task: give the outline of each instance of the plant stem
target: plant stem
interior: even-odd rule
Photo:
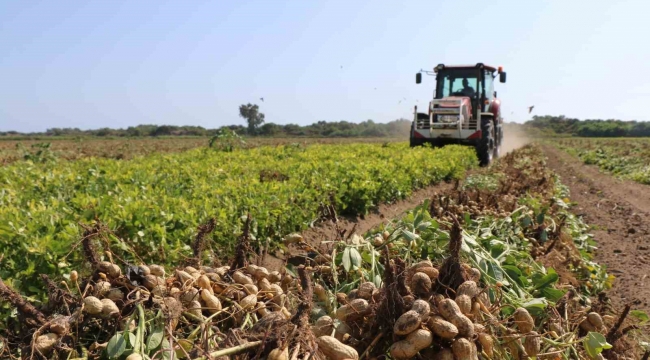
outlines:
[[[256,347],[262,344],[262,341],[256,341],[248,343],[229,348],[215,351],[209,354],[211,358],[215,358],[219,357],[224,356],[234,355]],[[194,360],[206,360],[204,356],[193,359]]]
[[[138,320],[138,327],[136,331],[137,346],[134,346],[134,352],[142,354],[145,352],[144,345],[144,334],[146,330],[145,327],[145,316],[144,311],[141,304],[139,302],[137,305],[138,315],[139,319]]]

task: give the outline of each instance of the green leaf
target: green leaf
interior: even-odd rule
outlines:
[[[349,282],[351,283],[347,283],[340,288],[340,292],[348,294],[346,293],[348,293],[355,289],[358,284],[357,282]]]
[[[538,224],[542,224],[544,222],[545,216],[544,212],[539,213],[536,220]]]
[[[505,270],[508,275],[514,278],[515,277],[521,276],[522,274],[521,270],[516,266],[512,265],[502,265],[502,268]]]
[[[374,282],[375,287],[380,288],[382,283],[382,279],[381,275],[377,274],[378,275],[375,275],[374,279],[373,283]]]
[[[297,273],[293,264],[287,264],[287,266],[285,268],[288,274],[289,274],[293,277],[297,277]]]
[[[506,246],[503,242],[499,241],[490,241],[488,250],[489,249],[490,253],[493,258],[498,259],[506,250]]]
[[[164,334],[163,332],[163,328],[157,325],[153,329],[147,340],[146,345],[148,351],[151,351],[157,348],[161,345]]]
[[[342,263],[344,268],[346,272],[349,272],[351,268],[351,263],[352,261],[350,257],[350,247],[346,247],[343,253],[342,258]]]
[[[356,248],[350,248],[350,250],[349,254],[352,267],[356,270],[356,269],[360,268],[362,263],[362,259],[360,254]]]
[[[108,358],[113,359],[120,357],[124,353],[126,349],[126,344],[127,342],[125,336],[120,333],[116,333],[114,336],[109,339],[106,349]]]
[[[472,254],[473,252],[469,245],[467,241],[462,241],[461,244],[461,251],[463,251],[465,253]]]
[[[136,345],[137,341],[135,334],[134,334],[130,332],[128,334],[129,345],[131,345],[131,348],[135,348],[137,344]]]
[[[168,360],[172,360],[172,352],[170,351],[171,347],[171,345],[168,339],[166,338],[164,338],[162,342],[162,347],[161,347],[163,359]]]
[[[177,343],[181,346],[180,347],[176,349],[175,353],[177,358],[179,359],[183,359],[187,358],[185,354],[190,352],[191,351],[193,346],[192,342],[191,342],[186,339],[179,339]]]
[[[532,278],[535,289],[540,289],[549,286],[553,284],[559,280],[559,276],[553,268],[547,268],[547,274],[543,275],[539,273],[534,274]]]
[[[418,212],[417,216],[416,216],[414,221],[413,223],[415,228],[417,228],[422,220],[423,220],[423,214],[422,212]]]
[[[373,256],[371,252],[368,252],[364,251],[361,255],[362,260],[369,264],[373,263],[372,262],[372,258]]]
[[[423,246],[421,250],[421,255],[420,253],[421,259],[428,259],[429,254],[429,250],[428,246]]]
[[[509,282],[504,278],[502,268],[501,270],[500,266],[492,262],[488,262],[487,265],[487,274],[496,280],[501,282],[505,285],[509,285]]]
[[[421,232],[426,230],[430,228],[432,226],[432,222],[428,221],[423,221],[416,226],[415,229]]]
[[[548,300],[553,302],[557,302],[566,292],[566,291],[549,287],[546,287],[541,290],[541,294]]]
[[[525,308],[531,313],[531,315],[535,316],[540,314],[543,313],[547,306],[547,301],[543,298],[535,298],[521,305]]]
[[[417,239],[419,237],[416,234],[407,230],[402,230],[402,234],[403,234],[405,239],[409,242],[411,242]]]
[[[603,335],[599,333],[595,332],[589,332],[587,336],[583,339],[583,344],[586,351],[591,358],[594,358],[604,350],[612,348],[612,345],[608,343]]]
[[[463,243],[469,244],[473,246],[477,246],[479,245],[473,236],[468,236],[465,234],[462,235]]]
[[[502,265],[502,268],[510,278],[511,278],[519,285],[523,287],[527,285],[521,280],[525,278],[520,269],[517,267],[513,265]]]
[[[632,310],[629,315],[637,319],[643,323],[650,321],[650,317],[649,316],[646,312],[639,310]]]
[[[548,234],[546,229],[543,229],[540,234],[540,240],[543,245],[548,239]]]

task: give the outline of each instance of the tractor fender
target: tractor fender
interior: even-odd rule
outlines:
[[[490,104],[488,110],[488,112],[492,114],[494,119],[496,119],[495,124],[501,124],[501,120],[500,111],[501,102],[500,99],[495,99],[490,102]]]

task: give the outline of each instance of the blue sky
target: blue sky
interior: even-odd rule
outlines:
[[[413,105],[426,105],[433,91],[433,78],[425,77],[424,83],[416,86],[413,75],[421,68],[429,69],[439,63],[485,63],[503,66],[508,73],[508,83],[497,87],[507,121],[528,120],[527,106],[535,105],[534,114],[560,114],[582,118],[612,118],[646,120],[650,89],[650,23],[646,18],[650,10],[649,1],[524,1],[518,0],[488,1],[261,1],[5,1],[0,4],[0,130],[39,131],[54,127],[126,127],[143,123],[205,126],[210,128],[245,122],[238,117],[238,105],[249,102],[259,103],[269,122],[306,124],[321,120],[375,121],[384,122],[403,117],[410,119]]]

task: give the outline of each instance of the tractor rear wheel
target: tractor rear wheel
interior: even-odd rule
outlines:
[[[484,118],[481,123],[482,136],[477,146],[477,152],[479,160],[481,166],[488,166],[492,161],[495,153],[496,143],[494,124],[491,118]]]

